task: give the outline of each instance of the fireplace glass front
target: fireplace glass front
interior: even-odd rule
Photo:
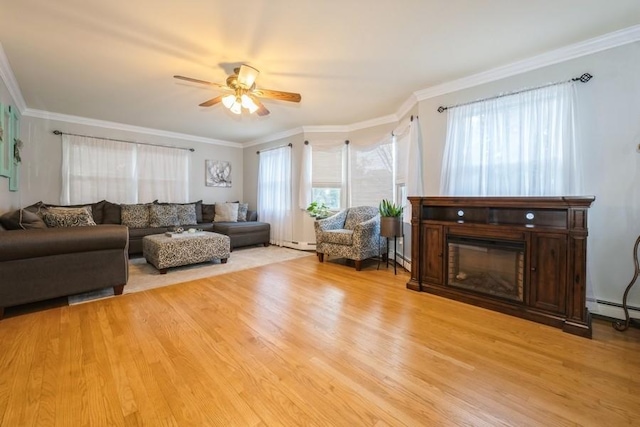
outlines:
[[[523,302],[524,286],[524,243],[489,239],[447,236],[447,254],[448,268],[447,285],[514,301]]]

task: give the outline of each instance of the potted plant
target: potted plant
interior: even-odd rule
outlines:
[[[381,218],[380,227],[380,234],[384,237],[393,237],[402,236],[402,216],[404,208],[384,198],[379,205],[379,210]]]
[[[313,201],[306,210],[310,216],[319,219],[327,218],[332,214],[328,206],[323,202]]]

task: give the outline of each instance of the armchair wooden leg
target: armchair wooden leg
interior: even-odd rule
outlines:
[[[356,271],[361,271],[362,265],[362,260],[355,260],[354,263],[355,263],[355,267]]]
[[[324,254],[322,253],[318,253],[319,262],[321,262],[322,263],[324,258]]]

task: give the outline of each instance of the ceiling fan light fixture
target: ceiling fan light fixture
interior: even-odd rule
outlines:
[[[241,114],[242,110],[242,106],[241,103],[237,102],[233,102],[235,103],[229,108],[232,113],[237,114]]]
[[[236,99],[235,95],[227,95],[222,98],[222,102],[225,107],[229,109],[232,107],[236,100]]]
[[[258,106],[255,103],[248,95],[244,94],[243,94],[241,98],[242,103],[242,107],[248,109],[251,114],[252,114],[258,110]]]
[[[240,68],[237,81],[247,89],[251,89],[259,74],[258,70],[250,66],[243,64]]]

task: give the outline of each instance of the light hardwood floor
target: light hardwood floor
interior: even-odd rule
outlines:
[[[477,426],[603,426],[640,425],[640,329],[617,333],[608,323],[596,321],[593,340],[573,336],[549,327],[404,288],[409,274],[377,269],[375,263],[366,263],[362,272],[331,262],[320,264],[314,256],[235,273],[74,306],[53,308],[0,320],[0,421],[2,426],[162,425],[281,426],[317,425],[322,426],[441,426],[454,425]]]

